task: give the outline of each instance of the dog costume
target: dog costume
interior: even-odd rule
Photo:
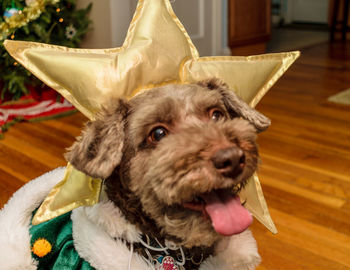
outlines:
[[[245,102],[254,107],[268,90],[295,60],[299,56],[298,52],[274,54],[246,57],[209,57],[201,58],[184,28],[174,13],[168,0],[140,0],[123,46],[119,48],[100,50],[74,49],[30,42],[6,41],[4,45],[11,55],[45,83],[59,92],[91,120],[95,119],[96,115],[107,100],[120,97],[131,98],[140,92],[158,86],[171,83],[182,84],[192,83],[210,77],[216,77],[225,81]],[[78,174],[76,170],[68,166],[66,174],[62,168],[53,171],[30,182],[18,191],[0,213],[0,222],[2,229],[0,237],[0,246],[5,248],[0,255],[1,266],[5,269],[47,269],[48,264],[53,268],[61,269],[59,265],[66,265],[66,269],[153,269],[163,263],[163,269],[171,269],[172,258],[176,261],[172,269],[181,269],[182,259],[175,256],[170,256],[163,250],[156,257],[142,256],[132,252],[134,245],[139,247],[145,236],[141,235],[134,226],[125,220],[118,209],[103,196],[103,186],[101,181],[87,176],[73,177]],[[259,261],[254,238],[248,230],[231,238],[221,250],[213,251],[216,255],[204,259],[199,269],[228,269],[227,265],[236,269],[253,269]],[[240,194],[250,212],[270,230],[276,233],[276,229],[269,215],[256,173]],[[169,249],[163,242],[155,248]],[[237,250],[236,246],[245,246]],[[185,258],[192,255],[184,254]],[[180,249],[169,244],[174,249]]]
[[[31,225],[33,213],[54,186],[63,178],[65,169],[59,168],[34,179],[16,192],[0,213],[1,230],[0,235],[0,245],[3,249],[0,255],[1,269],[107,269],[128,269],[129,265],[133,269],[139,270],[154,269],[163,262],[163,269],[184,269],[176,263],[177,258],[172,261],[172,257],[163,252],[159,251],[158,261],[143,257],[132,251],[132,245],[138,244],[142,239],[141,233],[125,219],[119,209],[106,198],[101,199],[100,203],[90,207],[81,207],[51,220],[35,226]],[[234,235],[230,240],[226,248],[215,256],[211,256],[202,261],[199,269],[203,270],[220,269],[253,269],[260,261],[255,241],[249,230],[238,235]],[[166,256],[170,262],[163,261]],[[188,258],[189,254],[183,254]]]

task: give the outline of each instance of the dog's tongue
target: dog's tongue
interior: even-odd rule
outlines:
[[[248,210],[243,207],[238,196],[234,197],[234,198],[225,194],[218,194],[214,192],[204,195],[203,198],[206,203],[205,209],[207,213],[210,217],[214,228],[216,232],[223,235],[228,236],[242,232],[248,228],[252,222],[252,217]]]

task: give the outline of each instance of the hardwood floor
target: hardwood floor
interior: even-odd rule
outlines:
[[[269,130],[259,135],[259,142],[262,161],[259,173],[263,188],[271,214],[279,231],[278,235],[273,235],[255,220],[252,226],[252,230],[257,240],[262,260],[259,270],[269,270],[282,269],[287,270],[350,269],[350,106],[340,105],[327,102],[327,97],[350,87],[350,43],[342,44],[338,43],[331,45],[325,43],[302,50],[302,56],[264,98],[257,108],[273,120]],[[23,123],[13,126],[0,143],[0,207],[5,203],[14,191],[31,179],[58,166],[64,166],[65,162],[62,155],[66,147],[70,146],[79,133],[85,118],[78,113],[69,117],[37,123]]]
[[[313,269],[350,269],[350,106],[340,105],[327,102],[329,96],[350,87],[350,43],[330,45],[326,43],[303,50],[301,57],[286,74],[271,90],[257,107],[260,110],[272,119],[272,125],[268,131],[260,135],[258,140],[260,147],[262,163],[259,173],[265,195],[273,218],[279,231],[278,235],[273,235],[265,230],[261,225],[255,222],[252,229],[257,240],[263,261],[259,269]]]

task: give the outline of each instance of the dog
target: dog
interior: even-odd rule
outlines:
[[[92,177],[104,179],[101,202],[94,206],[75,209],[71,215],[73,242],[70,247],[77,250],[79,256],[96,269],[198,269],[203,270],[254,269],[260,262],[255,240],[248,228],[252,221],[252,215],[243,207],[238,194],[258,167],[259,158],[256,135],[270,126],[270,120],[246,104],[220,80],[214,78],[191,84],[170,84],[154,88],[140,93],[128,101],[123,99],[111,101],[97,116],[95,120],[87,123],[81,135],[64,156],[76,169]],[[42,197],[36,197],[32,207],[24,206],[27,219],[49,191],[49,187],[43,188],[43,180],[37,178],[11,200],[22,200],[26,191],[34,189]],[[50,188],[56,183],[52,178],[62,179],[61,169],[46,176],[46,183],[51,181]],[[20,212],[13,202],[0,215],[0,222],[5,219],[6,213]],[[29,269],[36,269],[37,263],[28,257]],[[12,249],[4,258],[13,255],[19,249]],[[9,220],[8,231],[12,230],[14,222]],[[23,238],[30,236],[21,229]],[[12,242],[4,238],[2,244]],[[7,259],[9,266],[15,260]],[[33,238],[36,232],[30,231]],[[16,258],[23,256],[17,253]],[[18,269],[9,267],[3,269]]]
[[[269,119],[251,108],[228,89],[227,85],[216,79],[209,79],[196,84],[180,85],[173,84],[146,91],[127,102],[120,99],[116,105],[104,110],[95,121],[88,123],[82,135],[66,154],[66,158],[77,169],[91,176],[105,179],[106,192],[109,199],[120,209],[127,220],[133,224],[144,234],[162,241],[169,240],[189,250],[199,248],[208,256],[212,253],[213,247],[225,237],[243,232],[252,221],[251,215],[241,206],[237,194],[257,168],[259,156],[256,141],[256,133],[265,130],[270,123]]]

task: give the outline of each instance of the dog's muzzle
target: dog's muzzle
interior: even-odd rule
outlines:
[[[245,155],[243,151],[239,148],[235,147],[231,147],[229,148],[221,149],[217,151],[211,159],[217,171],[225,177],[235,178],[237,176],[243,171],[245,164]]]

